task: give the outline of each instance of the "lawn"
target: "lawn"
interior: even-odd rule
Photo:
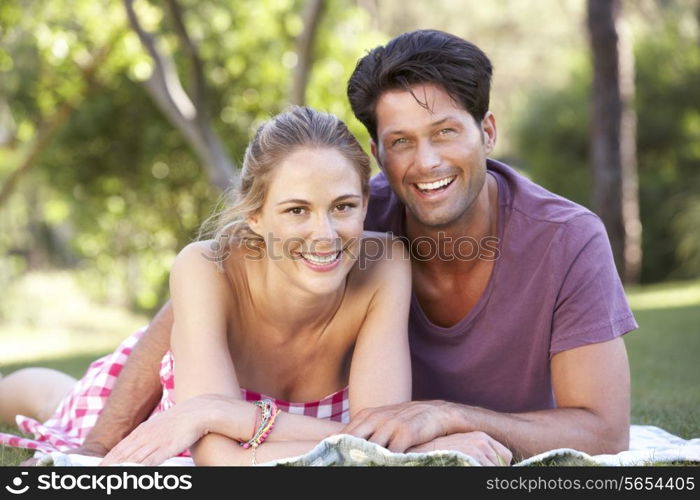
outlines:
[[[629,356],[632,376],[632,423],[655,425],[684,438],[700,437],[700,369],[697,362],[700,357],[700,280],[641,287],[628,290],[628,296],[640,328],[624,337]],[[64,274],[32,275],[5,293],[3,315],[0,320],[0,372],[7,373],[23,366],[41,365],[61,369],[79,378],[91,360],[108,352],[126,336],[148,320],[142,316],[129,314],[122,309],[93,303],[81,293],[69,276]],[[0,447],[0,465],[16,465],[31,452]],[[13,428],[0,425],[0,431],[15,432]]]

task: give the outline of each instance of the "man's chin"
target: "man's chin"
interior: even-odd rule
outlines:
[[[459,215],[452,213],[448,214],[442,213],[434,213],[426,214],[413,212],[413,216],[418,223],[426,228],[435,229],[443,229],[448,228],[452,225],[459,219]]]

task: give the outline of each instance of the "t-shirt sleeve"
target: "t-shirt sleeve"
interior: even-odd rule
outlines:
[[[402,213],[397,201],[393,196],[391,189],[384,175],[381,172],[370,179],[370,193],[367,212],[363,227],[366,231],[387,232],[392,232],[397,235],[400,235],[399,228]]]
[[[555,252],[563,273],[562,283],[555,305],[549,356],[551,357],[559,352],[581,346],[611,340],[638,327],[628,303],[615,265],[605,227],[597,216],[591,213],[578,216],[567,223],[560,231],[559,252]]]

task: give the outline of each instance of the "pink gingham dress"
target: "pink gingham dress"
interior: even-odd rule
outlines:
[[[15,421],[22,432],[34,435],[34,439],[26,438],[0,432],[0,445],[38,450],[47,453],[54,451],[65,452],[80,446],[95,423],[102,410],[115,382],[131,351],[145,329],[142,329],[129,337],[112,353],[93,362],[71,392],[62,401],[52,416],[43,424],[33,419],[18,414]],[[344,388],[318,401],[299,403],[289,402],[273,398],[280,409],[293,414],[303,415],[346,423],[349,421],[349,408],[348,389]],[[174,405],[173,395],[174,383],[173,358],[168,352],[161,361],[160,377],[163,388],[163,394],[161,400],[150,416],[163,412]],[[247,401],[254,401],[270,397],[260,393],[241,389],[242,398]],[[186,450],[180,456],[190,456]]]

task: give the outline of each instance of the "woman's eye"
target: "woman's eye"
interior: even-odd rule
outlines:
[[[285,212],[295,215],[302,215],[305,211],[306,210],[302,207],[293,207],[289,209]]]
[[[336,205],[336,211],[341,212],[346,212],[355,207],[355,205],[354,204],[346,203],[342,203],[344,204],[340,204]]]

